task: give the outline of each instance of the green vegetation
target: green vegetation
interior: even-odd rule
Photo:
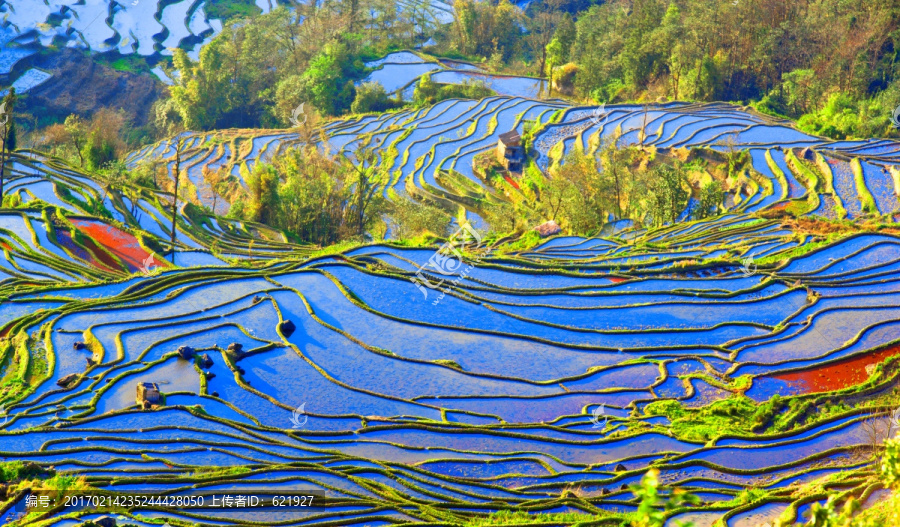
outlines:
[[[861,4],[830,0],[800,3],[662,0],[616,0],[592,7],[577,15],[576,36],[567,57],[579,67],[575,83],[579,94],[601,101],[654,100],[660,96],[678,100],[723,100],[753,102],[759,111],[798,118],[802,129],[836,138],[878,136],[892,133],[889,126],[890,111],[900,102],[900,80],[896,76],[896,55],[900,9],[894,2],[883,0]]]
[[[178,75],[177,84],[170,89],[171,98],[159,101],[157,108],[157,126],[164,130],[173,119],[179,121],[185,128],[197,130],[234,127],[278,127],[291,125],[292,112],[303,103],[309,104],[306,111],[315,110],[324,115],[337,115],[348,112],[380,111],[396,105],[371,87],[358,94],[354,82],[362,79],[368,73],[363,62],[376,58],[393,49],[412,46],[418,38],[414,30],[422,14],[414,5],[408,8],[372,2],[352,2],[347,10],[340,3],[294,4],[291,10],[281,7],[267,14],[229,24],[203,49],[197,62],[192,61],[183,50],[177,50],[172,60]]]
[[[204,10],[209,18],[217,18],[227,22],[234,18],[250,17],[261,13],[261,9],[257,6],[253,0],[217,0],[204,6]]]
[[[95,56],[95,60],[112,68],[121,71],[137,74],[150,74],[151,68],[144,57],[136,54],[123,55],[113,52],[111,53],[99,54]]]
[[[588,233],[604,223],[609,215],[657,226],[675,221],[687,205],[690,194],[689,175],[695,168],[675,158],[665,157],[637,147],[617,148],[614,137],[599,149],[596,155],[573,149],[555,170],[553,175],[540,190],[539,209],[546,218],[554,219],[571,233]],[[710,200],[721,195],[721,186],[713,185],[706,189],[707,204],[711,210]]]
[[[706,442],[723,435],[744,435],[754,433],[761,427],[768,423],[786,404],[777,395],[765,403],[758,405],[745,396],[734,396],[697,409],[686,408],[679,401],[660,401],[652,403],[645,408],[646,415],[662,415],[669,419],[674,436],[687,441]]]
[[[303,240],[323,245],[328,245],[352,237],[360,237],[373,227],[385,206],[380,191],[386,176],[373,165],[363,168],[342,157],[329,157],[314,146],[293,148],[273,159],[270,164],[257,164],[251,173],[243,174],[249,190],[237,196],[229,212],[230,217],[261,222],[286,230]],[[355,159],[372,158],[374,154],[370,151],[358,150]]]
[[[421,77],[415,88],[413,99],[415,104],[422,107],[434,104],[443,100],[455,98],[470,99],[479,99],[496,94],[482,81],[470,79],[460,84],[439,84],[432,81],[430,73]]]
[[[355,97],[350,107],[351,112],[356,113],[383,112],[401,106],[404,104],[400,101],[390,99],[384,88],[381,84],[372,82],[367,82],[362,84],[355,89]]]
[[[485,517],[476,518],[466,523],[466,527],[484,527],[498,525],[527,525],[531,524],[584,526],[593,525],[609,525],[637,527],[664,527],[667,518],[675,512],[685,510],[688,506],[697,504],[701,501],[695,496],[680,489],[663,490],[659,480],[659,470],[652,469],[644,475],[639,483],[628,487],[638,500],[638,511],[630,513],[612,513],[606,512],[598,514],[578,513],[530,513],[523,511],[500,511]],[[580,488],[573,491],[564,491],[563,498],[580,498]],[[692,523],[681,523],[679,527],[692,527]],[[586,501],[579,504],[584,508],[591,507]]]
[[[10,462],[0,462],[0,483],[13,483],[25,479],[31,479],[51,473],[34,463],[27,463],[20,461],[14,461]]]

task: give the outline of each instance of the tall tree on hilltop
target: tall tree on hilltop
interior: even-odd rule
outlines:
[[[380,195],[379,190],[384,180],[384,175],[377,167],[378,160],[376,152],[371,149],[359,148],[354,154],[356,163],[344,157],[350,168],[354,173],[351,202],[354,203],[348,211],[352,217],[351,223],[356,227],[356,234],[360,236],[365,234],[367,225],[372,216],[370,207]]]
[[[174,190],[173,194],[171,238],[170,242],[171,248],[171,261],[174,266],[176,249],[175,248],[178,211],[178,202],[179,184],[181,177],[180,165],[181,159],[181,154],[184,147],[184,142],[180,136],[176,136],[175,153],[175,159],[173,168]]]

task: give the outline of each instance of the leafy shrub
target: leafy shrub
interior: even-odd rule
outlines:
[[[382,112],[396,107],[402,105],[402,103],[390,99],[384,88],[380,83],[374,82],[366,82],[356,88],[356,94],[350,108],[352,113]]]

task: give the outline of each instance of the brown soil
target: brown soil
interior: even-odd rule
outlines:
[[[98,109],[105,107],[122,110],[134,125],[140,126],[152,119],[151,106],[164,93],[165,87],[154,75],[132,73],[113,69],[97,63],[84,50],[64,49],[58,52],[41,54],[33,59],[29,65],[52,73],[53,77],[37,87],[29,91],[23,101],[25,111],[38,117],[43,125],[52,120],[60,122],[73,113],[88,117]]]
[[[858,232],[866,228],[863,226],[831,222],[815,218],[800,217],[802,218],[785,217],[783,219],[782,226],[791,230],[798,234],[826,235],[836,233],[849,233]]]
[[[874,353],[838,362],[834,364],[776,376],[773,378],[792,383],[797,383],[804,393],[825,392],[847,388],[861,383],[868,379],[869,374],[866,370],[867,366],[874,366],[889,358],[900,354],[900,344]]]

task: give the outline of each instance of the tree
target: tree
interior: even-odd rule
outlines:
[[[648,203],[648,212],[653,221],[657,226],[669,223],[674,223],[685,209],[689,195],[686,189],[688,182],[683,166],[676,162],[670,165],[661,163],[650,171]]]
[[[244,178],[249,189],[251,198],[250,217],[253,221],[269,224],[276,223],[279,205],[279,174],[272,164],[256,164],[252,173],[245,173]]]
[[[371,205],[381,202],[380,190],[386,178],[384,174],[378,170],[377,161],[377,153],[371,149],[359,148],[354,154],[355,162],[344,157],[355,177],[353,178],[349,210],[355,224],[357,235],[361,236],[365,234],[366,228],[372,217]]]
[[[551,220],[555,220],[563,228],[569,227],[563,219],[568,220],[569,212],[567,207],[578,199],[578,190],[572,182],[562,177],[551,177],[540,190],[540,198],[541,208],[544,218]]]
[[[552,95],[553,75],[553,68],[560,65],[564,62],[563,47],[560,41],[554,38],[547,46],[546,54],[547,56],[548,90],[548,95]]]
[[[542,77],[546,75],[548,45],[554,39],[557,28],[563,16],[559,8],[560,0],[548,0],[533,4],[533,15],[525,21],[527,32],[524,37],[531,53],[535,56],[537,68],[535,74]],[[566,35],[560,35],[560,42],[563,46],[562,50],[567,58],[571,43],[565,41]],[[571,36],[574,36],[574,27],[571,27]]]
[[[600,162],[593,155],[584,153],[574,148],[554,171],[553,178],[567,181],[571,184],[571,188],[562,183],[555,183],[551,191],[560,194],[554,201],[558,204],[557,212],[564,215],[553,218],[565,222],[573,233],[585,234],[597,229],[602,223],[614,202],[613,188],[609,184],[609,179],[601,175]],[[561,199],[566,201],[564,206],[560,204]]]
[[[98,171],[97,174],[104,184],[104,192],[102,201],[105,201],[108,195],[113,188],[124,188],[129,178],[128,169],[124,162],[118,161],[113,161],[104,165],[104,168]]]
[[[95,128],[89,132],[84,149],[83,158],[87,169],[93,172],[97,172],[107,164],[116,159],[115,147],[102,136],[100,130]]]
[[[448,234],[451,219],[449,214],[441,209],[423,202],[416,202],[411,199],[400,196],[395,196],[390,203],[391,234],[398,239],[409,239],[425,233],[430,233],[442,237]]]
[[[383,112],[395,106],[394,101],[390,100],[382,84],[375,82],[366,82],[357,87],[355,97],[350,107],[351,112],[356,113]]]
[[[660,492],[659,487],[659,470],[651,469],[644,476],[638,485],[630,485],[630,489],[636,498],[640,501],[637,511],[639,519],[632,523],[632,527],[663,527],[666,522],[667,513],[673,510],[686,505],[695,505],[700,503],[699,498],[695,496],[676,488],[667,495]],[[688,527],[693,524],[682,525],[682,527]]]
[[[623,205],[623,197],[630,196],[629,202],[636,200],[636,196],[631,196],[634,178],[625,177],[630,174],[630,166],[633,155],[632,149],[626,148],[619,148],[618,143],[620,135],[616,133],[604,141],[599,151],[600,168],[602,172],[602,179],[606,180],[606,186],[611,187],[615,195],[615,199],[611,200],[615,207],[616,217],[624,218],[626,209]]]
[[[345,224],[344,209],[348,203],[346,190],[347,168],[332,157],[325,154],[310,142],[304,146],[291,149],[273,159],[272,163],[280,178],[278,193],[278,215],[272,220],[273,224],[297,235],[300,239],[322,245],[333,243],[343,238],[348,234]]]
[[[0,104],[0,141],[2,141],[2,147],[0,147],[0,202],[1,204],[4,196],[4,186],[5,168],[9,151],[15,148],[15,134],[14,111],[17,98],[14,86],[9,91],[3,98]]]
[[[172,175],[174,183],[171,222],[171,237],[170,241],[171,251],[171,261],[173,265],[175,264],[176,242],[177,223],[178,213],[178,205],[179,189],[181,177],[181,172],[180,165],[182,152],[185,146],[183,140],[180,136],[176,136],[175,141],[175,157]]]
[[[72,114],[67,117],[64,124],[65,128],[68,133],[75,151],[79,159],[79,166],[84,167],[84,157],[82,151],[87,138],[87,128],[82,120],[79,116]]]
[[[212,200],[212,213],[216,215],[218,198],[223,198],[227,190],[228,182],[227,184],[228,175],[226,171],[226,167],[222,166],[215,170],[211,170],[208,164],[201,169],[203,179],[209,187]]]
[[[722,186],[720,182],[713,179],[704,185],[701,189],[699,204],[698,209],[696,212],[695,219],[702,219],[716,215],[723,202],[724,194]]]
[[[513,52],[520,37],[519,22],[520,17],[518,9],[507,0],[500,0],[495,3],[485,0],[457,0],[453,3],[455,16],[451,34],[451,45],[462,54],[487,57],[496,52],[502,60],[507,60]]]

